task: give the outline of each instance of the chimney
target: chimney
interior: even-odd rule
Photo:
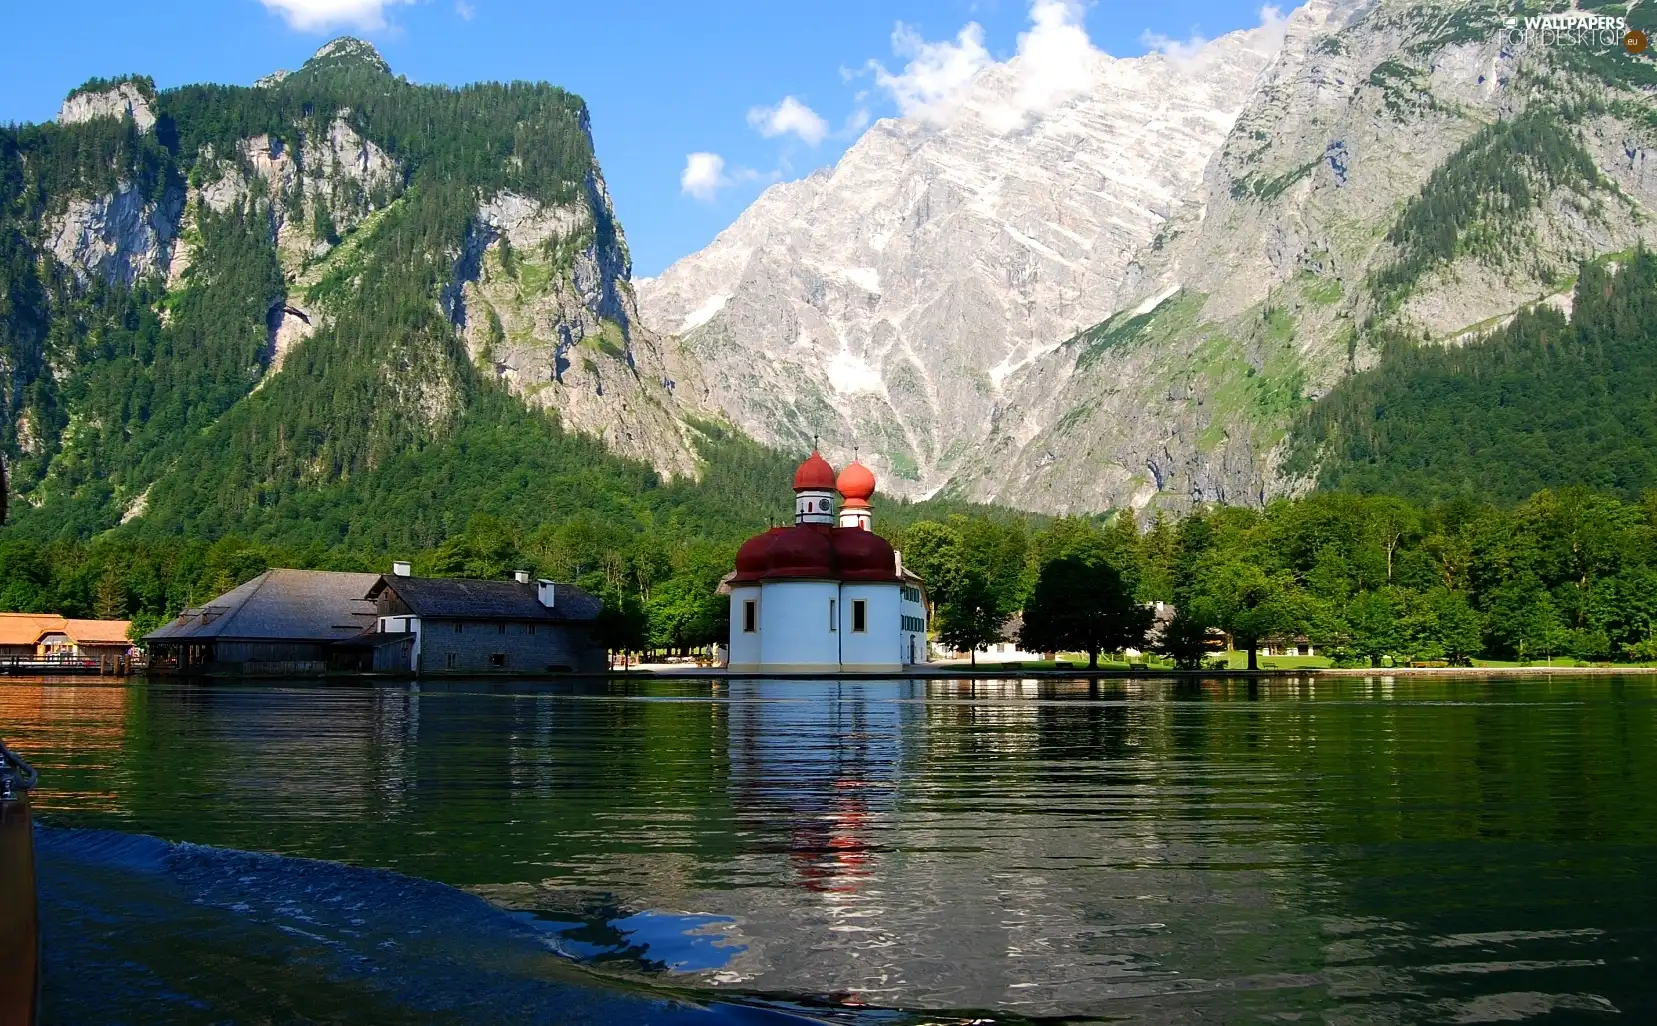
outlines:
[[[394,576],[408,577],[411,576],[411,564],[407,561],[394,561],[392,568],[392,572]]]
[[[537,580],[538,599],[542,605],[550,609],[555,607],[555,598],[556,584],[552,581],[544,579]]]
[[[520,584],[526,584],[530,583],[530,573],[526,570],[518,570],[513,572],[513,577],[516,582]]]

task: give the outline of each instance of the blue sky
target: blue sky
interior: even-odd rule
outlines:
[[[1260,0],[1047,0],[839,0],[835,3],[752,3],[536,2],[529,0],[182,0],[137,4],[129,0],[19,1],[8,13],[8,60],[0,65],[0,121],[37,121],[52,118],[66,92],[92,75],[149,73],[161,88],[198,81],[246,83],[277,68],[295,68],[328,37],[349,33],[374,41],[395,71],[417,82],[455,84],[486,79],[544,79],[581,94],[591,108],[598,154],[634,255],[636,276],[650,275],[708,243],[771,179],[800,177],[835,160],[854,139],[864,116],[880,118],[935,98],[932,79],[970,71],[974,61],[1012,57],[1032,23],[1033,6],[1084,30],[1094,46],[1121,57],[1260,24]]]

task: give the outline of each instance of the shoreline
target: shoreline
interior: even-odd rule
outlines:
[[[1152,680],[1183,681],[1325,677],[1335,678],[1458,677],[1471,678],[1557,676],[1613,676],[1657,674],[1657,666],[1305,668],[1231,669],[1222,670],[1042,668],[1038,669],[925,665],[904,670],[883,672],[758,672],[692,667],[682,668],[656,666],[587,674],[507,673],[433,673],[421,675],[378,673],[346,673],[319,675],[265,674],[165,674],[116,677],[97,675],[0,675],[0,687],[7,682],[64,684],[70,686],[109,685],[126,686],[136,682],[219,683],[287,681],[313,683],[369,683],[532,682],[545,683],[612,680],[844,680],[867,681],[894,680]]]
[[[652,668],[615,671],[605,676],[614,678],[659,679],[857,679],[861,680],[902,679],[1010,678],[1033,679],[1097,678],[1102,679],[1210,679],[1321,676],[1372,677],[1418,676],[1463,676],[1596,675],[1657,674],[1657,666],[1604,667],[1406,667],[1384,668],[1292,668],[1204,670],[1157,668],[1139,670],[1070,668],[1060,669],[1032,669],[931,665],[892,672],[850,673],[801,673],[733,671],[717,668]]]

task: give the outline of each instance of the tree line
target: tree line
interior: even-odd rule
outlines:
[[[1222,639],[1251,657],[1265,639],[1306,636],[1341,664],[1364,665],[1425,660],[1465,663],[1476,657],[1523,660],[1568,656],[1590,661],[1657,660],[1657,492],[1634,503],[1583,488],[1543,492],[1511,508],[1457,499],[1425,506],[1393,498],[1320,493],[1255,509],[1217,506],[1141,524],[1128,515],[1050,519],[987,509],[887,502],[875,522],[927,583],[938,641],[971,652],[1001,639],[1014,612],[1022,614],[1020,642],[1028,650],[1086,652],[1094,664],[1103,653],[1153,646],[1182,665],[1194,666]],[[688,653],[724,642],[728,635],[728,600],[716,593],[742,539],[765,523],[722,523],[713,515],[614,518],[582,509],[539,521],[477,514],[437,545],[420,550],[289,546],[232,535],[212,541],[116,531],[87,543],[0,532],[0,609],[135,619],[135,635],[152,629],[188,605],[199,604],[273,566],[384,572],[391,557],[412,556],[416,574],[501,579],[517,568],[579,585],[604,600],[603,639],[614,651]],[[1150,604],[1171,603],[1176,615],[1152,631]]]
[[[1424,506],[1394,497],[1326,493],[1274,502],[1263,510],[1233,507],[1199,509],[1181,518],[1159,517],[1143,531],[1126,515],[1108,519],[1061,519],[1039,528],[960,517],[915,523],[897,534],[907,564],[927,578],[938,608],[934,622],[940,641],[959,650],[977,650],[1001,638],[1013,613],[1023,614],[1019,642],[1030,651],[1086,651],[1093,666],[1101,653],[1150,647],[1191,668],[1222,640],[1247,654],[1252,669],[1263,640],[1305,636],[1341,664],[1380,666],[1384,660],[1465,663],[1476,657],[1523,660],[1568,656],[1591,661],[1657,660],[1657,492],[1634,502],[1579,487],[1545,492],[1509,508],[1459,498]],[[1150,603],[1169,602],[1176,613],[1153,632]]]

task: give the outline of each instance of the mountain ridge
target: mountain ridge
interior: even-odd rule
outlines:
[[[588,435],[624,461],[643,461],[667,479],[699,477],[710,415],[677,399],[678,382],[695,380],[636,318],[626,244],[596,160],[585,103],[552,85],[483,84],[461,91],[414,85],[393,75],[371,45],[347,38],[328,43],[299,71],[256,87],[201,85],[158,91],[145,79],[94,80],[72,93],[58,122],[0,132],[0,227],[9,304],[0,320],[0,447],[12,469],[19,518],[75,536],[165,518],[178,530],[189,520],[255,533],[289,497],[332,488],[341,498],[400,451],[451,447],[479,415],[504,421],[574,459],[567,435]]]
[[[1020,298],[1016,278],[979,289],[965,314],[927,326],[932,337],[917,342],[901,323],[884,329],[848,300],[841,311],[823,300],[852,292],[858,282],[785,272],[791,266],[859,265],[856,229],[874,219],[867,210],[812,229],[818,186],[774,186],[707,249],[639,288],[644,318],[717,367],[757,363],[737,393],[710,397],[756,437],[794,439],[808,430],[859,443],[916,494],[941,494],[1062,513],[1129,507],[1144,514],[1212,502],[1261,503],[1308,487],[1305,479],[1281,473],[1290,430],[1338,381],[1379,361],[1381,326],[1451,342],[1496,326],[1539,299],[1565,305],[1578,262],[1651,240],[1657,201],[1657,129],[1639,113],[1657,106],[1653,61],[1611,47],[1547,48],[1503,35],[1524,4],[1427,0],[1312,1],[1287,17],[1282,48],[1252,81],[1195,182],[1143,222],[1155,227],[1098,276],[1084,304],[1098,319],[1064,331],[1050,324],[1019,351],[985,345],[962,322]],[[877,328],[926,350],[925,373],[893,374],[891,364],[834,360],[880,349]],[[986,130],[975,166],[987,172],[1016,160]],[[792,330],[814,316],[828,323],[812,363]],[[992,250],[970,239],[941,260],[976,265]],[[931,379],[953,365],[957,387],[941,402]],[[893,195],[932,187],[917,173],[885,188]],[[842,239],[840,250],[813,250],[812,232]],[[748,221],[774,225],[768,254]],[[933,272],[928,287],[947,304],[950,282]],[[1461,217],[1448,242],[1431,226]],[[1519,171],[1499,181],[1501,160],[1518,161]],[[1482,197],[1513,195],[1511,213]],[[764,312],[766,306],[800,311],[794,318]]]

